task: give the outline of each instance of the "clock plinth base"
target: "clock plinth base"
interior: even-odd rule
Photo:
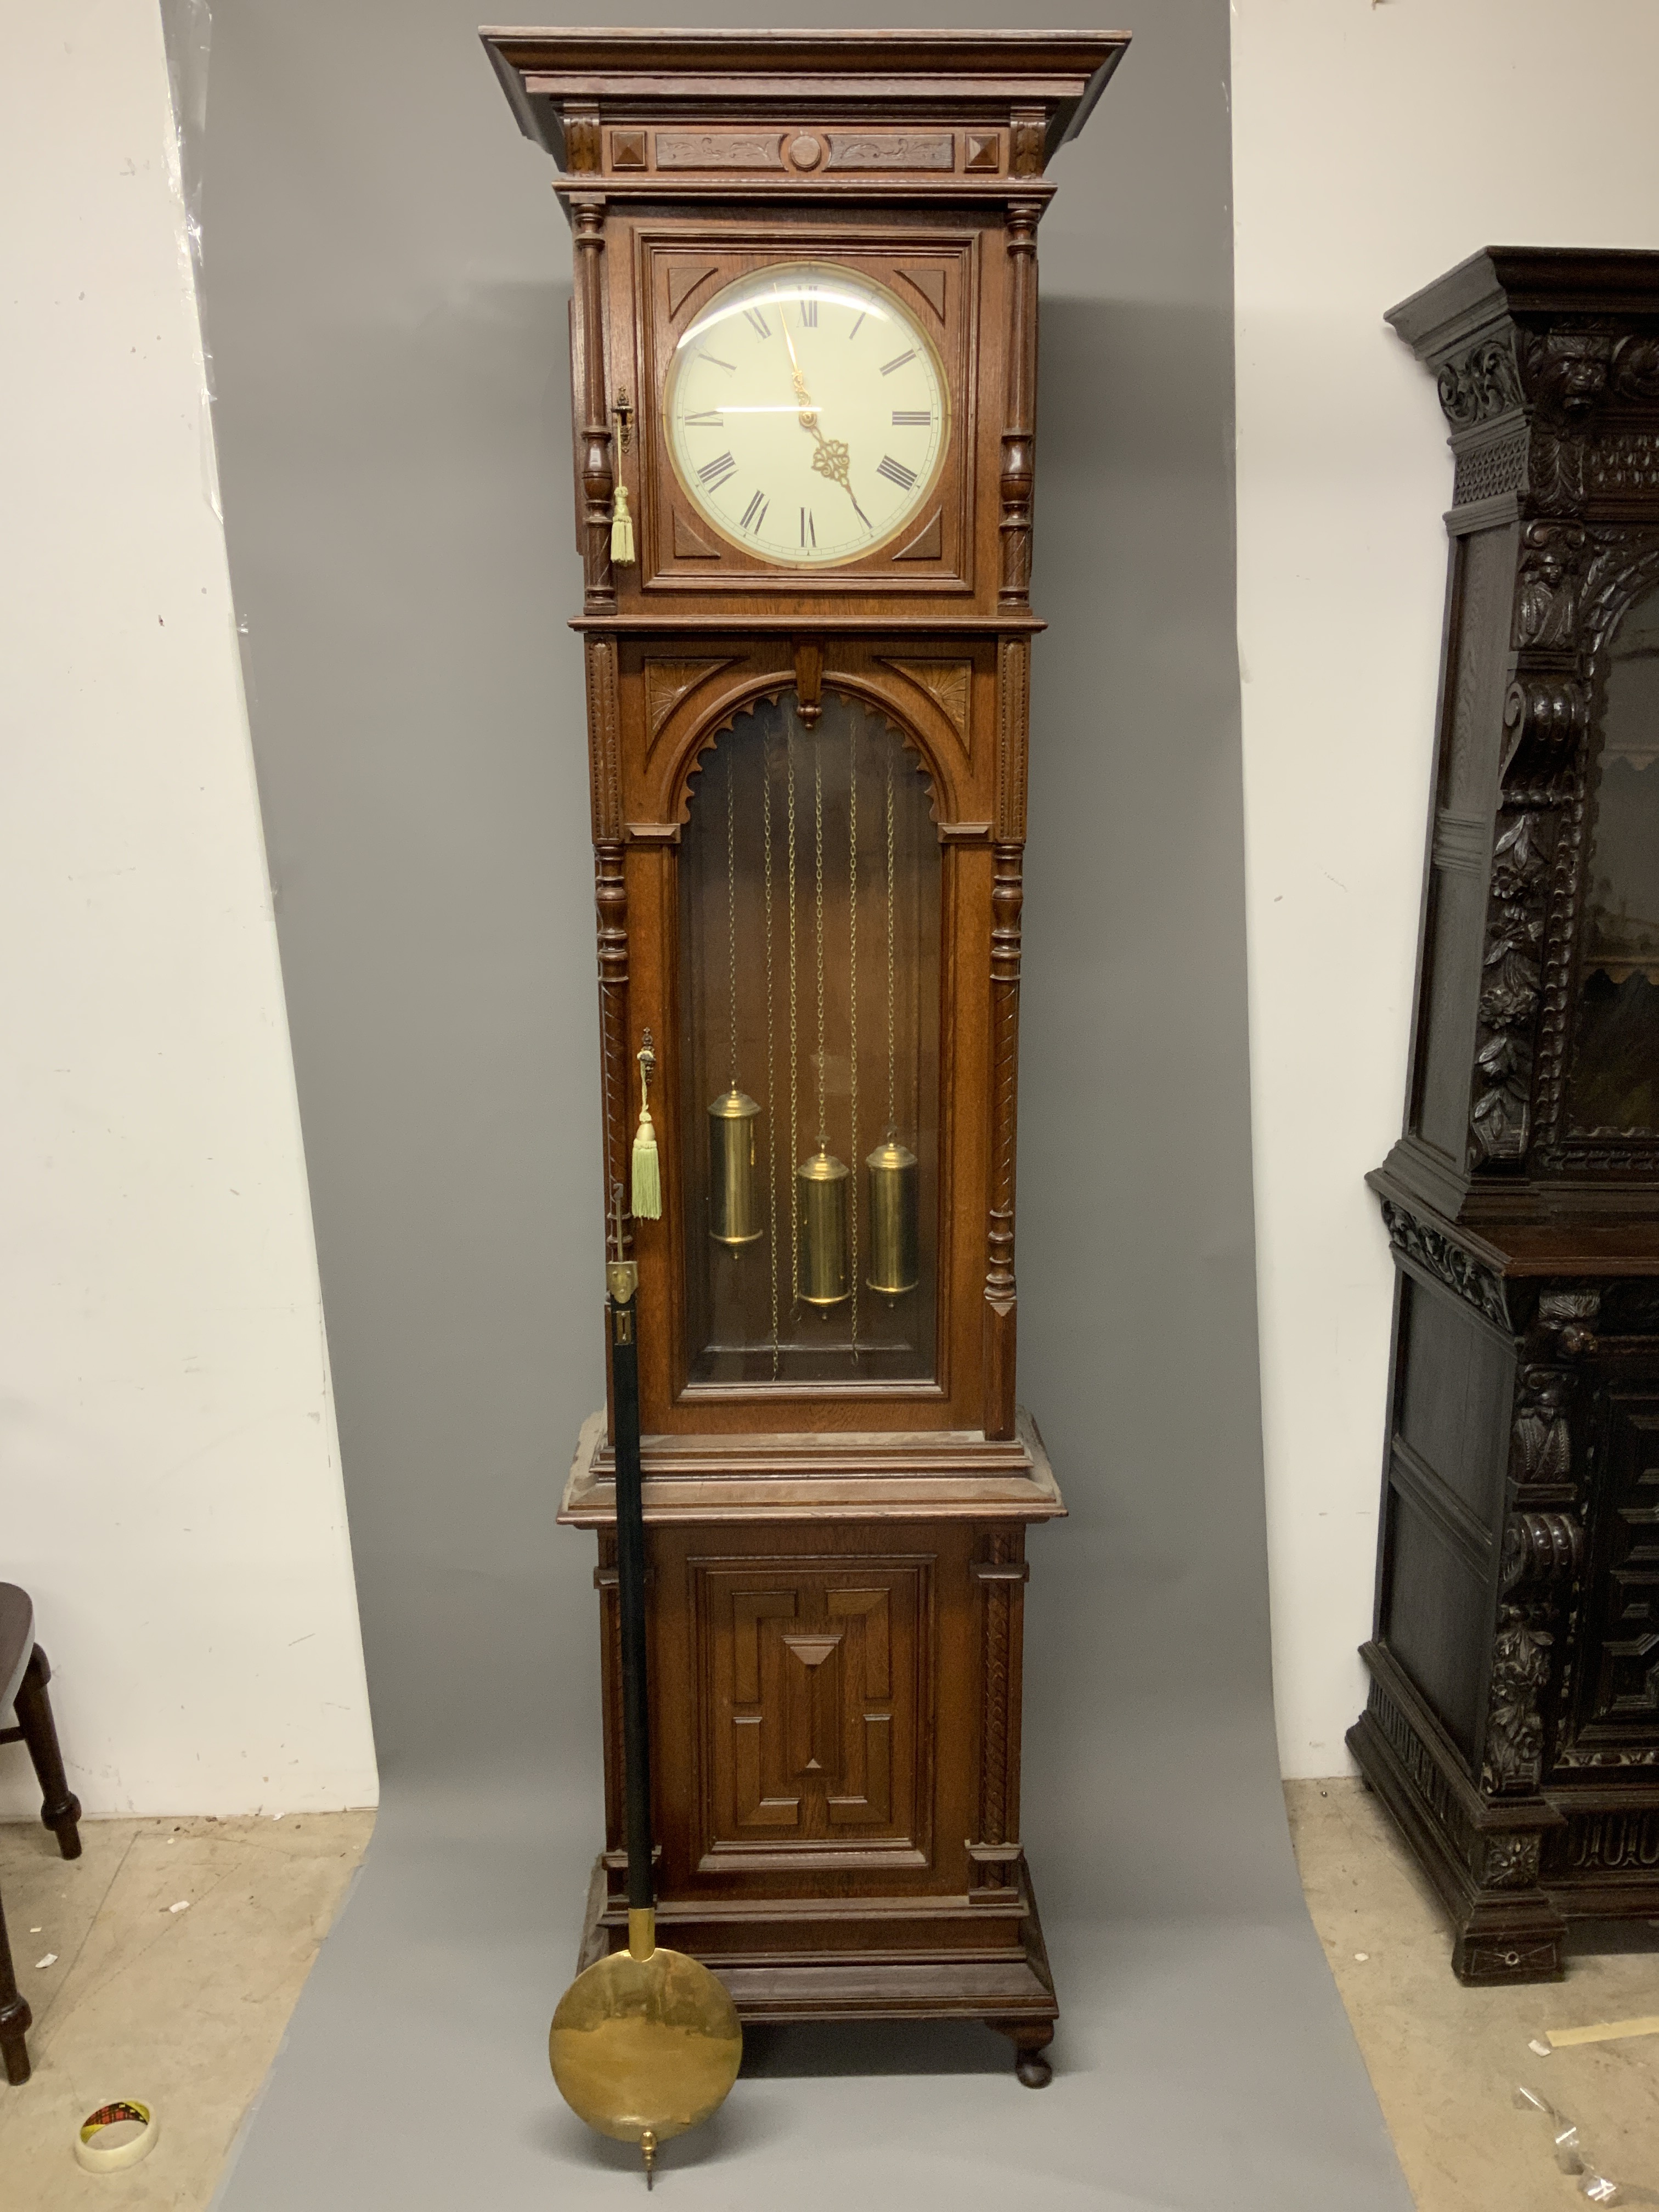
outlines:
[[[1058,2009],[1019,1829],[1020,1691],[1027,1527],[1065,1511],[1040,1436],[1023,1412],[1007,1442],[951,1431],[646,1438],[643,1447],[659,1937],[720,1975],[745,2021],[978,2019],[1011,2039],[1022,2081],[1040,2086]],[[627,1944],[628,1906],[612,1468],[599,1415],[582,1431],[561,1516],[598,1537],[608,1820],[583,1938],[584,1963]]]
[[[799,1902],[755,1924],[739,1951],[730,1948],[730,1926],[720,1931],[694,1909],[659,1908],[658,1930],[665,1944],[698,1958],[715,1972],[730,1991],[744,2027],[802,2021],[976,2020],[1006,2036],[1014,2045],[1016,2072],[1026,2087],[1043,2087],[1052,2072],[1045,2053],[1060,2016],[1036,1902],[1024,1857],[1014,1863],[1014,1913],[988,1924],[982,1945],[931,1948],[929,1924],[941,1905],[958,1906],[960,1924],[982,1911],[968,1899],[931,1901],[927,1922],[903,1917],[913,1899],[863,1899],[834,1914],[821,1902],[811,1905],[813,1948],[791,1948],[790,1918],[805,1933]],[[607,1865],[599,1858],[590,1886],[577,1971],[628,1945],[626,1907],[607,1903]],[[823,1943],[827,1921],[840,1917],[860,1923],[891,1915],[889,1946],[882,1952],[836,1951]]]

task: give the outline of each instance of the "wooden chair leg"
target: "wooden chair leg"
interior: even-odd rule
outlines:
[[[62,1857],[75,1859],[82,1852],[77,1826],[82,1810],[77,1797],[69,1790],[47,1691],[52,1672],[44,1648],[35,1644],[14,1703],[17,1719],[42,1791],[42,1822],[56,1833]]]
[[[18,1991],[3,1917],[3,1906],[0,1905],[0,2057],[3,2057],[6,2077],[12,2086],[21,2086],[30,2079],[31,2068],[25,2033],[33,2022],[29,2005]]]

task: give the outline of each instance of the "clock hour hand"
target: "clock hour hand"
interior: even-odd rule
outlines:
[[[826,439],[809,394],[788,329],[783,301],[775,291],[775,301],[778,307],[780,323],[792,364],[792,379],[799,406],[799,418],[801,427],[813,436],[817,445],[811,463],[813,470],[845,489],[856,514],[867,529],[872,527],[852,490],[849,471],[850,450],[846,441]]]

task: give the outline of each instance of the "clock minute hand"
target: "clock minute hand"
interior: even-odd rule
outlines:
[[[792,379],[800,408],[799,420],[803,428],[811,430],[816,426],[816,416],[788,330],[783,301],[775,290],[774,298],[779,312],[780,325],[792,363]]]
[[[849,471],[850,449],[845,441],[826,438],[808,392],[788,329],[782,301],[775,294],[781,329],[792,364],[792,379],[799,405],[799,422],[814,438],[817,444],[811,464],[813,470],[842,487],[847,493],[856,512],[866,528],[872,527],[852,489]]]

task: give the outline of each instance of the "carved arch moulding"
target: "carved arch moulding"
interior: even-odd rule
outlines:
[[[656,784],[657,818],[665,827],[687,824],[694,787],[721,734],[766,703],[778,703],[798,689],[793,665],[758,671],[751,665],[706,699],[701,694],[674,710],[664,726],[656,750],[664,760]],[[942,828],[954,828],[961,819],[959,780],[938,732],[927,732],[912,700],[899,698],[900,687],[872,672],[855,672],[825,665],[822,690],[870,709],[892,727],[927,780],[930,811]]]

